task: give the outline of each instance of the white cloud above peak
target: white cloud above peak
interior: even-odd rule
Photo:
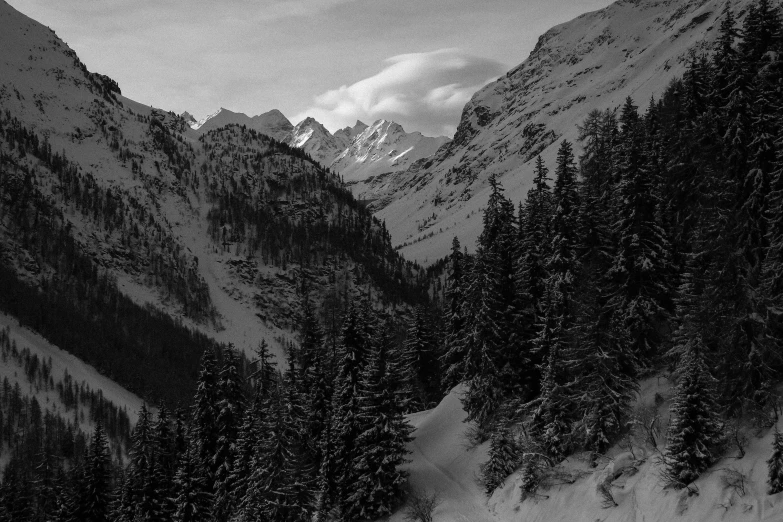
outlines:
[[[327,91],[315,97],[312,106],[292,119],[297,121],[311,115],[332,130],[351,124],[358,119],[369,123],[382,118],[396,121],[409,131],[419,130],[426,135],[453,135],[464,105],[476,91],[505,72],[506,66],[496,61],[471,55],[456,48],[447,48],[429,52],[402,54],[384,60],[386,66],[378,73],[355,83]]]

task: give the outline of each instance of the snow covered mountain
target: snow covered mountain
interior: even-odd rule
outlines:
[[[333,135],[320,123],[313,118],[308,117],[296,125],[293,129],[290,137],[285,141],[290,145],[302,149],[323,166],[330,166],[336,157],[340,155],[347,147],[350,142],[349,131],[340,130]]]
[[[628,95],[644,108],[652,96],[659,96],[670,81],[683,73],[690,53],[708,50],[715,37],[724,0],[658,0],[630,1],[622,0],[598,11],[585,14],[545,32],[528,58],[501,78],[478,91],[465,106],[454,139],[428,160],[415,163],[406,171],[391,178],[379,177],[353,190],[360,199],[375,200],[376,215],[385,220],[395,244],[402,245],[404,254],[421,262],[432,262],[446,255],[455,234],[470,250],[481,229],[481,210],[488,198],[487,179],[492,174],[499,175],[508,196],[522,202],[531,184],[534,157],[539,154],[552,166],[558,141],[563,138],[575,141],[578,127],[590,110],[619,107]],[[750,0],[732,1],[734,11],[742,18]]]
[[[322,165],[342,175],[345,181],[351,185],[381,174],[405,170],[416,161],[433,155],[441,145],[450,141],[445,137],[427,137],[418,132],[408,133],[398,124],[391,121],[379,120],[369,126],[358,120],[353,127],[346,127],[331,134],[321,123],[309,116],[294,126],[279,110],[273,110],[258,116],[251,117],[222,108],[215,113],[197,122],[188,112],[180,116],[195,131],[200,135],[229,124],[242,125],[294,147],[302,149]]]
[[[340,129],[334,133],[334,136],[347,144],[350,144],[356,136],[363,132],[368,126],[360,120],[357,120],[353,127],[347,126],[342,129]]]
[[[407,133],[400,125],[392,121],[380,119],[356,135],[346,150],[335,159],[331,166],[332,170],[341,174],[347,183],[358,182],[379,174],[405,170],[416,161],[431,156],[443,145],[450,140],[445,137],[427,137],[418,132]]]
[[[185,122],[189,127],[193,128],[193,127],[198,125],[199,122],[197,121],[193,115],[186,111],[187,112],[183,112],[180,116]]]
[[[243,113],[237,113],[221,107],[218,111],[191,125],[191,128],[203,134],[223,126],[232,124],[239,125],[244,125],[249,128],[283,142],[288,139],[293,129],[291,122],[278,110],[274,109],[260,115],[250,117]]]

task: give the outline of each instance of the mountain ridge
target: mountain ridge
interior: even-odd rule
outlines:
[[[386,221],[395,243],[406,255],[422,263],[431,263],[445,256],[455,235],[470,249],[480,232],[480,210],[488,198],[487,180],[491,174],[497,174],[513,201],[523,201],[531,184],[534,158],[540,154],[551,166],[559,139],[577,142],[576,124],[581,123],[591,109],[618,108],[628,95],[643,106],[653,96],[660,96],[669,81],[682,74],[691,54],[708,51],[717,32],[715,28],[723,6],[720,0],[692,0],[685,2],[656,0],[648,2],[617,2],[604,9],[585,14],[545,32],[528,58],[496,81],[479,90],[465,106],[454,139],[426,161],[413,163],[407,170],[391,178],[371,179],[352,188],[359,198],[372,201],[376,214]],[[742,0],[734,4],[740,14],[750,2]]]

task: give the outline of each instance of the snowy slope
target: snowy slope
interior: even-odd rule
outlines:
[[[489,522],[497,519],[486,508],[486,500],[475,479],[479,466],[487,457],[487,444],[471,450],[466,450],[464,434],[466,413],[462,409],[459,397],[459,387],[443,399],[437,407],[431,410],[411,415],[408,419],[415,428],[414,439],[409,446],[411,463],[406,467],[410,474],[409,484],[413,490],[421,494],[437,494],[443,502],[437,509],[435,520],[469,522]],[[405,520],[403,512],[398,512],[390,520],[395,522]]]
[[[0,329],[8,329],[11,341],[16,343],[20,351],[27,347],[33,355],[37,355],[43,361],[52,360],[52,377],[58,381],[66,371],[77,383],[85,382],[94,390],[101,390],[105,398],[120,408],[125,408],[133,424],[137,421],[138,413],[143,403],[142,399],[110,379],[100,374],[96,369],[70,354],[53,345],[36,333],[20,325],[17,320],[4,314],[0,314]],[[29,392],[30,388],[24,377],[24,371],[16,366],[9,360],[0,365],[0,379],[9,378],[11,385],[18,381],[24,392]],[[55,390],[41,390],[35,394],[41,404],[50,404],[55,411],[62,413],[66,411]],[[83,429],[90,428],[91,423],[88,419],[83,421]]]
[[[347,183],[362,181],[370,177],[383,173],[405,170],[417,160],[431,156],[445,143],[449,141],[447,137],[427,137],[418,132],[408,133],[396,122],[380,119],[354,137],[347,149],[340,154],[331,165],[331,169],[341,174]],[[353,192],[362,199],[366,199],[354,187]]]
[[[233,112],[221,107],[218,111],[197,122],[190,127],[202,134],[226,125],[233,124],[244,125],[261,133],[274,138],[280,141],[286,141],[294,127],[290,122],[279,110],[275,109],[259,115],[251,117],[245,114]]]
[[[661,484],[655,451],[643,444],[634,444],[632,455],[625,446],[612,448],[608,456],[593,469],[578,455],[570,458],[551,471],[559,477],[554,482],[571,482],[539,489],[537,498],[524,498],[521,493],[519,472],[512,474],[488,500],[476,483],[480,465],[487,457],[488,442],[472,450],[465,449],[464,433],[468,426],[462,422],[466,415],[459,400],[460,388],[456,388],[433,410],[412,415],[409,419],[416,429],[410,448],[412,461],[408,466],[411,487],[421,493],[436,493],[443,501],[434,511],[434,522],[621,522],[630,521],[661,522],[675,520],[686,522],[729,521],[783,521],[783,494],[766,495],[766,459],[770,456],[773,430],[767,429],[759,433],[748,427],[743,430],[748,442],[745,456],[739,460],[735,446],[695,483],[700,494],[688,496],[687,491],[664,489]],[[643,381],[638,405],[653,405],[656,392],[667,399],[657,410],[661,417],[660,425],[665,432],[668,405],[672,390],[664,377]],[[608,479],[617,506],[605,509],[595,487]],[[745,475],[745,493],[727,486],[723,479],[732,469]],[[404,507],[389,519],[395,522],[405,521]],[[778,421],[778,427],[783,429],[783,421]]]
[[[471,249],[481,229],[481,208],[488,198],[487,181],[490,174],[498,174],[511,200],[522,202],[531,183],[534,157],[540,153],[551,167],[559,140],[565,138],[574,141],[577,135],[576,125],[581,123],[590,110],[619,107],[629,95],[644,109],[651,97],[660,95],[670,81],[683,73],[690,50],[706,50],[716,36],[719,17],[726,0],[622,0],[602,10],[586,14],[546,32],[528,58],[501,78],[478,91],[465,106],[453,141],[426,162],[416,163],[405,172],[391,178],[372,180],[360,191],[362,199],[374,199],[378,217],[384,219],[396,245],[405,245],[402,251],[408,258],[431,262],[447,254],[454,236]],[[741,17],[750,0],[737,0],[731,4]]]

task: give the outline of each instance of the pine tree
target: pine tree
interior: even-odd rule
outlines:
[[[239,507],[242,520],[284,520],[291,508],[285,496],[289,477],[286,476],[286,461],[289,457],[288,451],[290,444],[287,438],[283,392],[279,386],[271,391],[265,402],[265,414],[261,424],[262,439],[258,443],[252,473],[248,483],[247,492]]]
[[[668,484],[680,488],[689,484],[695,480],[717,459],[724,441],[723,426],[719,418],[718,408],[714,398],[713,380],[702,358],[704,347],[698,335],[690,340],[683,358],[680,362],[682,372],[671,407],[671,422],[668,430],[667,445],[664,455],[664,477]]]
[[[155,476],[155,480],[161,492],[160,505],[161,516],[168,520],[173,515],[174,509],[173,501],[170,496],[177,467],[177,455],[175,445],[174,433],[172,433],[168,410],[165,405],[161,405],[158,411],[158,417],[154,427],[153,442],[156,451],[155,466],[153,472]]]
[[[308,384],[304,395],[305,425],[307,451],[312,462],[312,475],[309,481],[317,491],[317,482],[321,467],[326,458],[325,454],[329,448],[328,432],[334,388],[334,384],[331,375],[331,362],[327,352],[325,344],[322,343],[313,353],[311,363],[306,372],[304,380]]]
[[[780,433],[776,424],[775,428],[773,442],[773,453],[767,461],[768,467],[768,493],[771,495],[783,491],[783,434]]]
[[[532,435],[549,454],[556,458],[563,458],[571,448],[570,429],[574,408],[565,389],[566,380],[563,356],[569,352],[573,341],[575,311],[575,278],[580,269],[577,257],[577,221],[578,199],[575,164],[571,144],[563,140],[558,152],[555,187],[553,194],[554,214],[552,220],[552,245],[546,268],[548,273],[542,305],[542,311],[538,321],[538,336],[535,340],[535,350],[544,363],[540,396],[525,407],[531,414],[529,422]]]
[[[143,405],[140,411],[138,421],[132,435],[131,460],[129,475],[129,479],[131,494],[131,503],[125,506],[133,511],[121,515],[128,520],[152,521],[161,519],[161,500],[162,496],[158,480],[159,476],[155,472],[157,454],[150,411]]]
[[[464,258],[459,241],[455,235],[452,244],[452,248],[449,260],[449,271],[446,282],[446,294],[447,306],[444,312],[446,325],[445,332],[443,354],[441,358],[441,367],[445,370],[442,380],[444,392],[448,392],[454,387],[466,379],[466,347],[465,340],[467,319],[465,310],[466,288],[466,276],[464,264]]]
[[[282,489],[288,508],[287,519],[293,521],[309,521],[313,512],[316,487],[316,469],[317,463],[308,443],[307,431],[309,419],[309,413],[306,408],[307,389],[303,388],[304,381],[301,375],[301,369],[296,366],[294,360],[289,358],[289,369],[285,376],[284,387],[284,423],[287,457],[284,463],[283,474],[285,478],[285,483]]]
[[[369,359],[362,371],[357,403],[361,432],[357,438],[352,463],[355,474],[350,495],[342,514],[346,520],[376,519],[390,515],[402,496],[402,489],[406,481],[407,473],[398,468],[405,462],[406,443],[410,441],[410,429],[403,417],[403,406],[392,385],[396,379],[388,371],[395,367],[388,364],[388,349],[384,336],[378,335],[370,350]]]
[[[503,386],[501,379],[501,353],[504,348],[502,307],[496,289],[497,277],[496,266],[491,254],[479,247],[473,267],[470,287],[468,291],[470,308],[474,312],[466,341],[466,368],[467,386],[461,400],[467,415],[466,422],[474,422],[483,430],[490,428],[495,413],[502,403]]]
[[[239,373],[237,357],[233,348],[229,347],[223,354],[224,360],[218,384],[219,396],[218,411],[216,419],[217,437],[215,453],[212,459],[212,465],[215,470],[214,479],[214,492],[213,517],[218,521],[227,520],[233,508],[232,493],[234,485],[231,481],[232,471],[235,458],[235,448],[239,432],[240,424],[244,414],[244,407],[245,401],[242,381]]]
[[[102,423],[100,419],[96,424],[89,450],[88,461],[85,470],[84,490],[80,496],[79,502],[83,507],[84,522],[105,522],[109,520],[110,495],[111,487],[110,480],[111,464],[108,445]]]
[[[203,468],[195,445],[191,444],[187,448],[180,461],[179,467],[175,476],[173,493],[174,497],[175,511],[173,518],[174,522],[199,522],[209,519],[212,508],[212,496],[208,491],[208,486],[203,474]]]
[[[519,447],[513,439],[509,429],[506,427],[502,427],[494,432],[490,438],[489,459],[482,467],[481,472],[486,495],[489,496],[502,484],[509,475],[515,471],[522,461],[522,453]]]
[[[572,442],[591,452],[591,464],[595,465],[598,456],[605,453],[625,428],[638,387],[634,377],[636,365],[629,334],[620,320],[602,311],[595,295],[589,293],[582,298],[575,323],[576,341],[564,355],[564,367],[571,378],[565,387],[564,392],[573,410],[574,425],[572,429]]]
[[[550,222],[552,210],[552,196],[548,181],[548,170],[544,164],[542,158],[537,156],[533,186],[528,193],[525,205],[520,213],[520,239],[518,251],[518,256],[516,282],[518,294],[524,294],[535,315],[540,315],[541,307],[540,303],[543,296],[546,277],[546,263],[548,255],[548,246],[551,238],[550,231]]]
[[[516,287],[516,279],[519,235],[513,203],[503,195],[503,187],[493,173],[489,180],[491,192],[484,214],[483,229],[476,246],[486,254],[486,281],[492,284],[492,291],[497,301],[494,321],[498,324],[499,330],[496,334],[497,348],[492,354],[494,367],[499,371],[497,376],[483,376],[498,381],[501,386],[500,396],[504,398],[530,394],[533,384],[527,371],[531,363],[530,355],[533,326],[532,311],[525,300],[520,299],[520,293]]]
[[[563,363],[557,343],[552,343],[543,372],[540,395],[524,407],[530,414],[527,422],[529,434],[542,448],[546,454],[557,460],[562,460],[572,450],[571,429],[570,425],[574,407],[563,385],[565,379]]]
[[[207,493],[214,493],[215,474],[216,468],[213,460],[216,453],[219,435],[217,422],[219,397],[218,376],[216,365],[215,354],[209,348],[204,351],[201,361],[201,367],[197,383],[197,388],[194,400],[193,413],[193,442],[197,448],[197,454],[203,468],[203,475],[206,482]]]
[[[331,423],[331,450],[322,466],[322,474],[325,482],[321,500],[328,505],[337,506],[342,514],[350,509],[349,499],[356,479],[356,470],[352,467],[356,449],[356,440],[362,430],[358,405],[360,381],[370,341],[368,337],[369,319],[366,312],[362,314],[353,303],[350,303],[343,323],[333,401]]]
[[[409,413],[422,410],[428,398],[437,393],[438,387],[438,366],[434,351],[434,343],[428,322],[427,314],[423,306],[418,306],[408,324],[407,335],[403,344],[404,364],[403,370],[406,376],[403,392],[406,397],[405,413]]]
[[[659,332],[668,315],[667,307],[671,300],[671,290],[667,281],[671,278],[670,259],[670,245],[658,221],[660,214],[657,201],[655,172],[646,159],[654,155],[651,149],[645,155],[645,140],[643,124],[632,101],[628,97],[621,113],[622,130],[619,142],[619,182],[614,229],[617,245],[610,273],[612,283],[610,304],[629,333],[633,352],[643,361],[649,365],[656,355],[662,340]]]

